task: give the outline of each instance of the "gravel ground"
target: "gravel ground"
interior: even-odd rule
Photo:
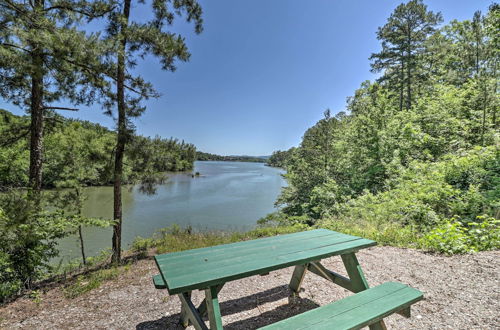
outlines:
[[[500,329],[500,251],[483,252],[479,254],[448,257],[424,253],[416,250],[387,247],[375,247],[358,252],[358,258],[368,281],[372,286],[388,281],[399,281],[423,291],[425,299],[412,307],[412,316],[409,320],[395,314],[385,320],[389,329]],[[72,300],[64,298],[60,287],[52,289],[43,294],[39,303],[23,298],[0,308],[0,328],[57,329],[183,329],[178,326],[180,303],[176,296],[168,296],[167,290],[155,290],[150,277],[158,272],[153,260],[147,259],[134,264],[131,269],[118,279],[107,282],[93,291]],[[219,296],[225,329],[254,329],[280,320],[345,297],[351,293],[311,273],[306,274],[300,298],[289,302],[290,290],[286,287],[293,269],[288,268],[272,272],[266,276],[255,276],[226,284]],[[322,261],[327,268],[345,274],[340,257],[333,257]],[[192,299],[197,303],[202,300],[202,292],[195,291]]]

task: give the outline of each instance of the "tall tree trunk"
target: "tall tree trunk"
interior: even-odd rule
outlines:
[[[78,231],[80,243],[81,252],[83,265],[85,266],[86,264],[86,259],[84,242],[82,230],[82,225],[78,225]],[[81,216],[82,210],[82,198],[80,194],[80,188],[78,187],[76,188],[75,189],[75,193],[77,197],[78,215]]]
[[[408,110],[411,109],[412,100],[411,85],[411,68],[413,64],[412,61],[412,40],[410,23],[408,21],[408,25],[407,27],[408,31],[407,40],[407,59],[406,63],[407,75],[407,104],[406,106]]]
[[[86,263],[86,258],[84,244],[82,229],[82,227],[80,224],[78,227],[78,231],[79,235],[80,245],[82,257],[83,264],[85,267]]]
[[[411,109],[412,100],[411,85],[411,53],[412,52],[408,51],[408,55],[407,72],[407,104],[406,106],[408,110]]]
[[[492,126],[496,131],[499,127],[498,128],[497,116],[497,111],[499,110],[497,106],[495,104],[497,103],[493,103],[492,112]],[[496,82],[495,83],[494,94],[492,95],[498,95],[497,92],[498,81]],[[496,77],[496,71],[495,69],[493,77]]]
[[[29,177],[29,184],[30,192],[35,200],[38,200],[40,194],[42,183],[43,146],[44,111],[43,106],[43,51],[38,44],[31,45],[32,50],[32,54],[31,58],[33,66],[33,70],[31,80],[31,88],[30,111],[31,118],[30,131],[30,154]],[[35,0],[35,11],[41,11],[44,6],[44,0]]]
[[[400,87],[399,106],[399,110],[402,111],[403,107],[404,89],[404,57],[402,52],[401,55],[401,62],[400,81]]]
[[[488,99],[487,94],[487,89],[486,84],[483,80],[482,84],[483,94],[483,113],[482,120],[481,139],[481,146],[484,146],[484,138],[486,127],[486,121],[487,103]]]
[[[122,24],[120,28],[121,40],[120,48],[118,54],[117,79],[117,98],[118,114],[117,141],[115,151],[114,178],[114,213],[113,218],[116,222],[113,228],[112,248],[113,252],[112,259],[112,263],[119,263],[121,259],[121,242],[122,220],[122,203],[121,196],[123,165],[123,161],[125,146],[127,139],[127,126],[125,96],[125,77],[126,45],[127,41],[126,36],[126,31],[128,24],[128,20],[130,13],[130,8],[131,0],[125,0],[124,3]]]

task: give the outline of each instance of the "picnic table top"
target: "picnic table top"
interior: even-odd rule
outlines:
[[[313,261],[336,255],[354,252],[364,248],[376,245],[375,241],[323,229],[318,229],[302,232],[258,239],[179,252],[163,254],[155,256],[155,261],[171,295],[198,289],[204,289],[234,280],[291,266],[304,264]]]

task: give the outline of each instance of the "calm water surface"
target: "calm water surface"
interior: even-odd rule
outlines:
[[[149,237],[157,230],[174,224],[184,227],[189,225],[200,230],[210,229],[221,230],[247,230],[254,227],[258,219],[275,210],[274,203],[285,183],[281,175],[283,171],[279,169],[268,167],[261,163],[231,162],[210,162],[200,161],[195,163],[194,172],[200,172],[201,176],[192,178],[191,173],[171,174],[166,184],[159,187],[156,195],[150,196],[142,194],[136,189],[123,189],[123,244],[126,249],[136,236]],[[112,187],[93,187],[86,189],[87,199],[84,206],[84,215],[91,217],[111,218],[113,209]],[[112,229],[85,228],[84,235],[87,255],[95,255],[111,246]],[[76,237],[68,237],[60,242],[61,257],[66,260],[80,257],[78,241]]]

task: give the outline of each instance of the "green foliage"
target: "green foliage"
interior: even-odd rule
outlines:
[[[304,228],[309,225],[313,225],[313,220],[305,215],[299,216],[290,216],[282,212],[275,212],[271,213],[260,219],[257,222],[261,229],[271,227],[278,227],[290,225],[295,226],[304,226]]]
[[[449,254],[464,253],[469,252],[470,250],[467,244],[467,237],[465,230],[459,222],[446,222],[433,230],[425,237],[425,241],[427,242],[428,248],[433,249],[437,251]]]
[[[473,251],[480,251],[491,250],[500,248],[500,220],[490,217],[482,216],[478,216],[476,222],[471,222],[467,223],[467,231],[469,238],[469,244],[472,248]]]
[[[386,24],[378,29],[377,38],[382,41],[382,51],[369,57],[373,60],[372,67],[373,71],[378,72],[384,69],[384,73],[379,81],[386,83],[394,93],[399,95],[399,110],[403,110],[403,103],[407,109],[410,109],[415,98],[415,91],[424,81],[426,77],[424,64],[420,57],[425,56],[426,50],[424,46],[425,42],[430,35],[435,32],[436,25],[443,21],[440,13],[435,13],[427,10],[427,6],[420,0],[411,0],[398,6],[388,19]]]
[[[391,245],[393,246],[419,248],[423,246],[420,244],[421,234],[411,226],[403,226],[397,223],[386,222],[382,221],[375,222],[368,220],[356,221],[354,222],[347,219],[325,219],[319,222],[317,226],[352,235],[371,239],[382,245]]]
[[[58,254],[56,246],[57,240],[67,235],[68,223],[61,211],[40,211],[24,193],[15,192],[0,194],[0,266],[1,270],[0,277],[2,281],[0,301],[24,288],[30,288],[32,283],[43,276],[46,271],[50,269],[49,260]]]
[[[424,246],[432,250],[448,254],[452,254],[474,252],[500,248],[500,221],[493,218],[481,216],[477,218],[477,222],[470,222],[464,225],[458,218],[453,218],[445,221],[428,233],[423,239]]]
[[[23,286],[21,279],[16,276],[14,267],[12,262],[11,262],[9,254],[3,251],[0,251],[0,302],[4,302],[5,298],[11,296],[20,291]]]
[[[135,253],[141,258],[147,256],[148,250],[152,247],[153,243],[152,239],[144,238],[137,236],[132,243],[130,250]]]
[[[30,293],[29,297],[36,305],[40,304],[42,300],[41,295],[41,291],[39,290],[32,290]]]
[[[267,217],[281,224],[294,223],[297,218],[309,219],[304,223],[324,226],[395,244],[413,239],[415,246],[423,246],[418,239],[453,217],[457,217],[465,224],[475,222],[478,216],[484,215],[498,219],[500,202],[500,163],[498,119],[499,99],[496,90],[500,76],[497,68],[498,52],[495,46],[499,38],[492,27],[498,20],[498,5],[492,5],[487,15],[476,13],[471,21],[454,21],[438,30],[440,14],[429,12],[421,1],[414,0],[397,7],[385,26],[379,29],[378,36],[382,43],[382,52],[372,55],[374,71],[382,71],[381,79],[376,82],[364,82],[347,101],[347,113],[342,112],[332,118],[327,110],[324,118],[306,131],[300,145],[287,154],[285,166],[288,186],[283,189],[277,202],[282,214]],[[475,244],[473,250],[493,249],[492,237],[484,237],[489,243]],[[413,38],[408,41],[409,28]],[[457,233],[456,239],[459,246],[460,237]]]
[[[289,150],[281,151],[280,150],[273,152],[269,159],[267,161],[267,165],[274,167],[286,168],[288,159],[291,157],[293,152],[294,152],[295,148],[291,147]]]
[[[340,209],[333,204],[326,205],[325,208],[333,208],[333,213],[340,218],[347,219],[352,222],[367,221],[372,223],[381,222],[388,222],[414,226],[422,232],[432,228],[446,218],[456,216],[472,221],[478,216],[486,212],[493,213],[498,203],[498,177],[500,173],[498,166],[500,155],[495,147],[474,149],[462,156],[447,156],[442,161],[433,163],[423,162],[413,162],[396,177],[390,181],[391,189],[376,193],[368,192],[343,204]]]
[[[48,115],[52,113],[51,104],[62,99],[68,99],[74,103],[90,104],[98,94],[92,88],[101,84],[99,74],[85,69],[91,66],[96,66],[104,50],[102,44],[98,42],[98,34],[79,30],[85,20],[90,21],[103,15],[109,10],[111,4],[104,1],[67,0],[62,3],[58,0],[34,1],[30,3],[15,0],[2,3],[0,14],[1,29],[0,36],[0,96],[18,106],[27,110],[36,105]],[[37,83],[42,81],[43,87]]]
[[[0,191],[2,186],[20,187],[27,184],[28,180],[28,176],[27,169],[29,165],[29,156],[28,141],[26,137],[29,133],[29,120],[25,117],[18,117],[5,110],[0,109],[0,183]]]
[[[66,119],[56,115],[57,121],[46,128],[45,141],[45,161],[43,181],[43,186],[47,188],[74,186],[76,184],[87,186],[112,184],[113,159],[112,154],[113,145],[116,139],[116,134],[105,127],[85,121]],[[196,149],[194,145],[172,138],[168,139],[133,136],[125,154],[124,183],[135,183],[144,182],[147,175],[154,175],[161,176],[167,171],[183,171],[192,169],[195,158]],[[28,183],[27,171],[29,160],[28,139],[25,131],[20,128],[29,125],[27,117],[16,116],[5,110],[0,110],[0,187],[25,187]]]

